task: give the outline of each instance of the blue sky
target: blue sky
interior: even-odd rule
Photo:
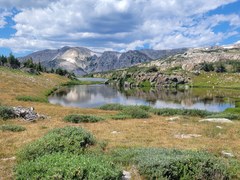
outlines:
[[[240,0],[214,0],[210,1],[202,0],[196,0],[192,1],[186,0],[89,0],[30,0],[21,2],[18,0],[0,0],[0,54],[8,55],[11,52],[17,56],[22,56],[35,51],[45,49],[54,49],[66,46],[83,46],[98,51],[110,50],[123,51],[146,48],[159,49],[168,49],[186,47],[200,47],[232,44],[240,42]]]

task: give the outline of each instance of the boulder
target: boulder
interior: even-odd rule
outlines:
[[[35,112],[33,107],[28,108],[20,107],[13,107],[13,110],[16,117],[21,118],[22,118],[27,121],[34,121],[40,119],[45,119],[46,117],[47,116],[41,115]]]

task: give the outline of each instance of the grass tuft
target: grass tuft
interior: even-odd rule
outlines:
[[[3,131],[4,131],[19,132],[27,130],[25,129],[27,128],[17,125],[2,125],[1,127],[0,125],[0,130]]]
[[[204,117],[209,116],[215,114],[215,113],[203,110],[189,109],[173,109],[167,108],[164,108],[160,109],[153,109],[150,111],[157,115],[166,116],[182,115],[191,116],[197,116]]]
[[[115,111],[119,111],[123,110],[124,106],[120,104],[116,104],[112,103],[114,104],[106,104],[100,107],[99,108],[103,110],[110,110]]]
[[[48,102],[47,98],[36,97],[30,96],[18,96],[15,98],[19,101],[23,101],[34,102],[42,102],[47,103]]]
[[[72,115],[68,115],[64,117],[64,121],[68,122],[77,123],[92,123],[101,121],[105,120],[104,118],[96,116],[90,115],[86,115],[74,114],[70,114]]]

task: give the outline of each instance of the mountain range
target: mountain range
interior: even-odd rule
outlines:
[[[78,75],[82,75],[95,72],[101,72],[118,69],[125,68],[139,64],[144,63],[182,53],[186,52],[188,49],[185,48],[168,50],[154,50],[150,49],[138,50],[131,50],[123,53],[115,51],[111,51],[97,52],[91,50],[83,47],[71,47],[65,46],[64,48],[53,50],[48,49],[44,50],[35,52],[24,57],[19,58],[20,61],[24,61],[31,58],[35,64],[39,62],[44,66],[50,69],[62,68],[67,70],[73,72]]]

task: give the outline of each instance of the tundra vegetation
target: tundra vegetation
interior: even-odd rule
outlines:
[[[37,99],[45,99],[47,95],[61,85],[77,84],[70,81],[67,77],[49,73],[42,73],[38,76],[7,67],[0,67],[0,137],[0,179],[100,179],[122,179],[123,170],[131,171],[132,178],[153,179],[240,179],[240,173],[240,131],[240,119],[239,100],[236,96],[236,107],[227,109],[220,113],[196,110],[153,109],[147,106],[125,106],[117,104],[110,104],[94,109],[83,109],[53,105]],[[211,71],[213,72],[203,72],[199,75],[192,75],[193,86],[212,86],[208,81],[214,82],[216,87],[239,88],[239,73],[222,73]],[[12,106],[34,107],[36,112],[48,116],[45,120],[30,123],[14,117]],[[221,117],[232,119],[232,123],[199,122],[204,118]],[[156,68],[148,69],[149,73],[155,73]],[[185,136],[187,135],[200,135],[198,136]],[[232,79],[232,85],[228,78]]]

